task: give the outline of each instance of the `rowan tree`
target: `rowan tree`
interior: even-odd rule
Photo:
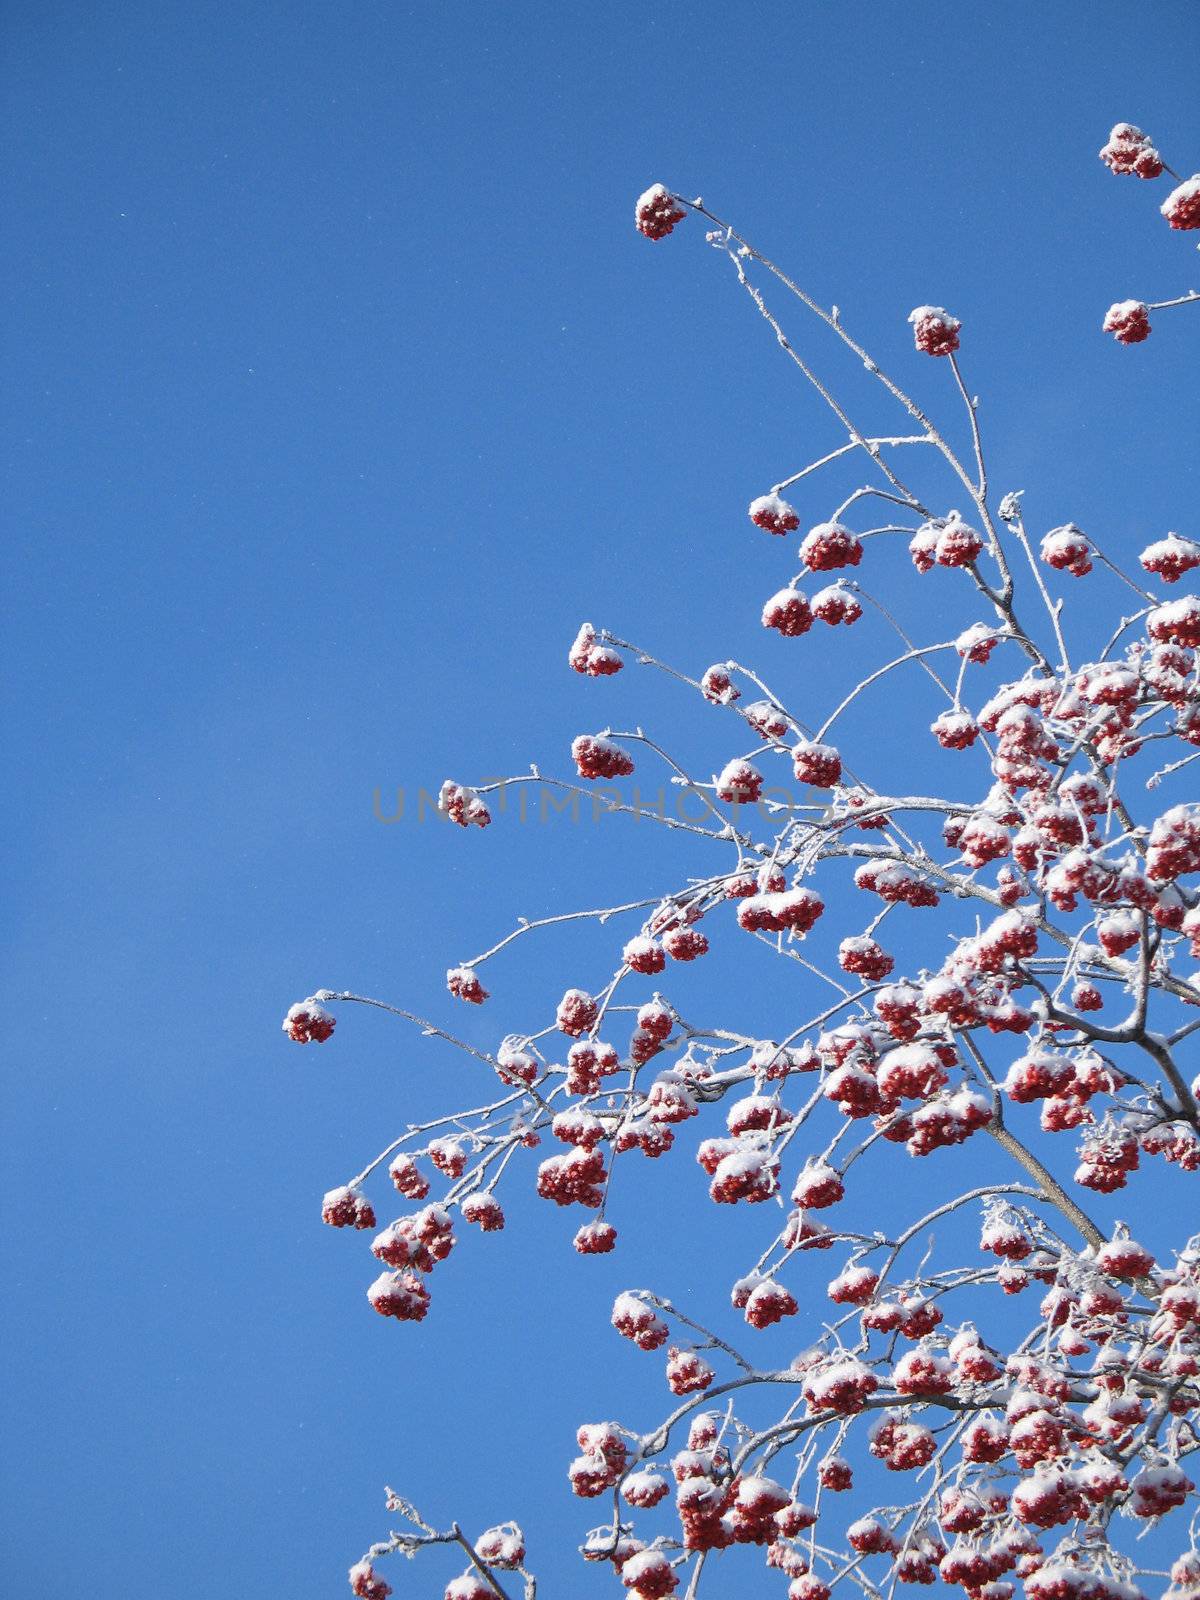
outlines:
[[[587,1257],[618,1251],[621,1206],[636,1203],[647,1161],[695,1161],[697,1204],[745,1208],[746,1260],[715,1266],[712,1293],[742,1312],[745,1336],[725,1337],[703,1305],[678,1306],[661,1286],[621,1292],[596,1339],[622,1337],[664,1367],[664,1412],[656,1418],[581,1419],[568,1484],[582,1502],[581,1551],[636,1600],[719,1591],[721,1552],[738,1545],[761,1552],[761,1592],[824,1600],[839,1586],[881,1600],[902,1584],[958,1584],[971,1600],[1008,1600],[1019,1580],[1029,1600],[1133,1600],[1148,1589],[1200,1596],[1195,1473],[1200,1432],[1200,1204],[1171,1218],[1174,1253],[1155,1255],[1138,1237],[1156,1202],[1155,1168],[1200,1169],[1200,1079],[1189,1059],[1200,1022],[1200,806],[1186,797],[1200,751],[1200,595],[1188,591],[1200,543],[1165,529],[1128,572],[1074,523],[1047,529],[1016,488],[990,484],[976,400],[959,365],[970,321],[939,305],[913,309],[913,381],[935,396],[926,403],[881,369],[847,325],[704,205],[655,184],[636,201],[636,228],[652,242],[695,227],[829,412],[832,437],[817,457],[749,495],[748,522],[778,544],[780,588],[757,606],[797,663],[774,678],[735,660],[673,659],[584,621],[565,666],[598,681],[639,665],[662,676],[668,728],[684,713],[716,720],[724,765],[709,774],[690,770],[663,735],[608,725],[599,681],[593,731],[564,731],[575,774],[523,773],[490,785],[445,781],[440,808],[461,829],[488,827],[497,795],[543,785],[628,813],[618,781],[647,771],[699,803],[691,815],[649,814],[696,849],[687,878],[628,903],[523,921],[447,971],[457,1001],[484,1006],[507,961],[546,927],[590,920],[612,933],[607,970],[564,973],[526,1029],[483,1051],[431,1019],[377,998],[322,989],[290,1008],[283,1027],[295,1042],[337,1045],[334,1008],[375,1007],[462,1048],[488,1086],[475,1104],[406,1130],[323,1198],[324,1222],[371,1233],[368,1307],[399,1322],[423,1320],[461,1227],[503,1230],[505,1190],[523,1184],[568,1215],[563,1244]],[[350,1569],[353,1594],[383,1600],[388,1556],[457,1544],[466,1563],[444,1600],[536,1593],[519,1525],[439,1529],[389,1489],[388,1506],[403,1522]],[[671,1003],[672,972],[752,939],[790,987],[795,1026],[778,1039],[729,1025],[717,976],[702,1015]],[[1174,230],[1200,230],[1200,176],[1181,180],[1138,128],[1119,123],[1100,154],[1115,173],[1175,182],[1160,211]],[[897,421],[883,433],[861,425],[816,364],[816,341],[784,330],[785,305],[878,384]],[[841,1221],[859,1181],[913,1161],[927,1167],[927,1206],[882,1228]],[[927,793],[882,771],[869,716],[906,728]],[[808,651],[847,650],[862,674],[837,704],[827,706]],[[1149,310],[1200,298],[1192,291],[1172,302],[1116,304],[1103,324],[1125,344],[1145,340]],[[948,1255],[930,1241],[936,1223],[967,1214],[978,1221],[978,1248]],[[1163,1518],[1174,1564],[1151,1570],[1136,1536]],[[855,629],[870,614],[895,647],[863,662]],[[967,1143],[979,1152],[972,1184],[944,1153]],[[843,494],[821,488],[849,464],[869,480]],[[896,561],[911,561],[920,582],[894,582]]]

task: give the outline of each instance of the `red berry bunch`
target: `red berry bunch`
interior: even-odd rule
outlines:
[[[1141,553],[1139,559],[1144,569],[1160,577],[1164,582],[1175,583],[1186,573],[1200,566],[1200,545],[1171,531],[1162,539],[1149,544]]]
[[[753,703],[745,709],[745,716],[750,725],[765,739],[778,739],[786,734],[790,726],[787,716],[776,706],[766,700]]]
[[[798,637],[808,632],[812,625],[812,613],[807,598],[801,592],[789,587],[779,591],[764,604],[762,615],[762,626],[779,631],[784,637]]]
[[[1082,1186],[1101,1193],[1111,1193],[1126,1186],[1128,1174],[1138,1168],[1140,1157],[1138,1140],[1130,1130],[1111,1126],[1106,1126],[1086,1137],[1080,1151],[1080,1163],[1075,1172],[1075,1181]]]
[[[751,521],[758,527],[771,534],[783,536],[799,528],[799,517],[794,508],[774,492],[754,499],[749,505],[748,512]]]
[[[672,1348],[669,1352],[666,1374],[668,1385],[672,1393],[681,1396],[692,1393],[703,1392],[716,1378],[715,1370],[697,1352]]]
[[[867,982],[876,982],[888,975],[894,967],[894,958],[873,939],[865,935],[849,937],[841,941],[838,951],[838,962],[844,971],[863,977]]]
[[[1164,169],[1160,156],[1147,135],[1140,129],[1128,123],[1118,123],[1113,128],[1106,143],[1099,152],[1100,158],[1114,174],[1132,174],[1144,179],[1153,179],[1161,175]]]
[[[669,1327],[657,1314],[652,1307],[633,1293],[623,1291],[615,1300],[611,1316],[612,1326],[624,1337],[632,1341],[642,1350],[651,1351],[665,1344],[669,1336]]]
[[[370,1303],[379,1314],[401,1321],[421,1321],[428,1312],[430,1297],[420,1278],[410,1271],[384,1271],[370,1286],[367,1292]]]
[[[574,1235],[573,1246],[577,1252],[584,1255],[610,1253],[615,1247],[618,1232],[614,1226],[604,1221],[596,1220],[581,1226]]]
[[[419,1169],[411,1155],[401,1152],[395,1156],[389,1166],[388,1171],[394,1185],[398,1192],[407,1198],[418,1200],[428,1196],[430,1186],[428,1181]]]
[[[461,966],[447,970],[447,987],[451,995],[468,1003],[481,1004],[488,998],[489,994],[472,968]]]
[[[376,1217],[373,1207],[362,1191],[353,1187],[343,1186],[329,1191],[324,1195],[322,1207],[322,1221],[333,1227],[353,1227],[357,1229],[368,1229],[376,1226]]]
[[[718,1204],[760,1203],[770,1198],[776,1191],[778,1183],[778,1162],[761,1149],[744,1145],[738,1141],[731,1141],[733,1148],[722,1155],[714,1170],[709,1192],[712,1199]]]
[[[462,1201],[460,1209],[464,1221],[478,1225],[483,1232],[500,1231],[505,1227],[505,1217],[502,1207],[492,1194],[477,1193],[468,1196]]]
[[[840,625],[851,626],[862,617],[862,606],[852,592],[838,582],[820,590],[812,597],[811,605],[812,615],[830,626]]]
[[[761,1474],[756,1474],[738,1478],[730,1515],[736,1543],[768,1544],[773,1541],[779,1530],[774,1518],[791,1503],[791,1494],[779,1483]]]
[[[640,195],[635,205],[635,221],[638,231],[651,240],[657,241],[669,235],[686,215],[686,210],[662,184],[655,183]]]
[[[1139,343],[1147,339],[1152,331],[1146,304],[1133,299],[1111,304],[1102,322],[1102,331],[1113,333],[1117,342],[1128,345]]]
[[[827,1294],[835,1304],[863,1305],[871,1299],[879,1281],[878,1274],[868,1267],[851,1264],[842,1270],[827,1286]]]
[[[773,1279],[767,1279],[752,1290],[745,1303],[744,1314],[746,1322],[751,1326],[760,1330],[797,1313],[799,1308],[796,1299],[788,1290]]]
[[[556,1018],[557,1027],[564,1033],[576,1037],[588,1031],[597,1022],[598,1006],[594,999],[584,991],[577,989],[569,989],[564,994],[557,1007]]]
[[[568,655],[569,664],[576,672],[590,676],[611,676],[623,668],[622,658],[616,650],[599,642],[592,623],[585,622],[581,626]]]
[[[439,796],[438,811],[463,828],[472,825],[487,827],[493,819],[486,804],[474,790],[447,779],[442,785]]]
[[[950,710],[940,714],[931,725],[931,729],[940,745],[946,749],[959,750],[969,748],[974,744],[979,732],[978,725],[970,714],[962,710]]]
[[[481,1561],[500,1570],[512,1570],[518,1568],[525,1559],[525,1541],[520,1527],[514,1523],[506,1523],[486,1530],[475,1543],[475,1552]]]
[[[917,350],[932,356],[948,356],[959,348],[960,321],[940,307],[926,305],[917,307],[909,314],[908,321],[913,326],[915,346]]]
[[[806,1209],[824,1209],[840,1201],[844,1196],[844,1186],[841,1176],[831,1167],[823,1162],[814,1162],[806,1165],[799,1175],[793,1188],[791,1198],[796,1205]]]
[[[1174,189],[1161,206],[1161,213],[1174,230],[1194,230],[1200,227],[1200,173],[1185,180]]]
[[[832,788],[840,781],[842,770],[840,753],[832,746],[803,739],[797,743],[792,752],[794,774],[798,781],[817,788]]]
[[[837,522],[826,522],[814,526],[806,536],[800,547],[800,557],[810,572],[819,572],[860,565],[863,552],[862,544],[853,532]]]
[[[1041,546],[1041,558],[1048,565],[1057,570],[1064,570],[1077,577],[1085,576],[1092,570],[1091,549],[1086,536],[1071,522],[1050,532],[1043,538]]]
[[[732,704],[741,698],[741,691],[733,685],[728,668],[723,664],[718,663],[710,666],[704,673],[700,681],[701,692],[712,703],[722,705]]]
[[[762,774],[748,761],[738,758],[727,763],[716,780],[716,790],[717,798],[728,803],[755,803],[761,797],[764,781]]]
[[[289,1009],[282,1023],[282,1029],[295,1042],[303,1044],[310,1042],[323,1043],[332,1036],[336,1025],[336,1019],[314,1000],[310,999],[295,1004]]]
[[[553,1156],[542,1162],[537,1170],[536,1187],[539,1196],[561,1206],[579,1204],[592,1209],[599,1208],[603,1198],[602,1185],[607,1174],[601,1150],[577,1147],[564,1154]]]
[[[579,1497],[595,1498],[618,1481],[628,1459],[628,1449],[614,1422],[582,1425],[577,1433],[577,1441],[582,1454],[571,1463],[568,1473],[573,1491]]]
[[[612,740],[602,735],[579,735],[572,741],[571,752],[580,776],[587,780],[609,779],[631,775],[634,770],[633,760],[624,749]]]
[[[802,1386],[803,1395],[810,1412],[833,1411],[845,1415],[851,1415],[861,1411],[866,1402],[879,1386],[878,1376],[860,1360],[848,1356],[835,1356],[817,1362],[805,1375]]]
[[[1162,605],[1151,611],[1147,618],[1147,632],[1150,638],[1159,644],[1173,644],[1189,649],[1200,648],[1200,599],[1189,595]]]
[[[629,940],[623,948],[622,959],[630,970],[645,975],[653,975],[665,969],[666,956],[660,943],[647,935],[639,935]]]
[[[392,1592],[391,1586],[378,1575],[370,1562],[364,1558],[349,1569],[349,1580],[353,1594],[361,1600],[385,1600]]]

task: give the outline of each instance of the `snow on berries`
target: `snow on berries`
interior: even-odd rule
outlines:
[[[1139,560],[1143,568],[1161,578],[1164,582],[1173,584],[1188,572],[1200,566],[1200,544],[1170,531],[1163,539],[1153,542],[1142,550]]]
[[[622,959],[630,970],[645,975],[657,974],[665,969],[667,955],[658,941],[646,935],[638,935],[628,941],[622,952]]]
[[[963,568],[971,566],[983,551],[984,541],[978,532],[969,526],[955,509],[944,518],[934,519],[923,524],[910,541],[909,550],[912,561],[919,573],[929,572],[936,565],[952,568]]]
[[[802,738],[794,747],[792,753],[794,775],[799,782],[818,788],[833,788],[840,781],[842,770],[840,754],[835,747]]]
[[[776,631],[789,638],[799,637],[808,632],[812,625],[812,612],[808,601],[803,593],[789,587],[776,592],[764,605],[761,618],[763,626]]]
[[[568,1035],[577,1037],[592,1028],[597,1021],[599,1009],[595,1000],[583,990],[572,988],[565,992],[557,1007],[556,1022],[559,1029]]]
[[[469,1569],[458,1577],[451,1580],[444,1589],[443,1600],[495,1600],[495,1589],[478,1572]]]
[[[634,1554],[621,1564],[620,1574],[623,1585],[632,1591],[632,1600],[659,1600],[673,1593],[678,1586],[678,1579],[665,1552],[650,1547]]]
[[[867,982],[876,982],[889,974],[894,966],[894,958],[888,953],[872,938],[866,935],[850,936],[841,941],[838,950],[838,962],[844,971],[863,977]]]
[[[634,770],[634,761],[620,745],[603,735],[585,735],[578,735],[572,742],[571,754],[580,776],[587,780],[609,779],[631,775]]]
[[[655,183],[640,195],[635,205],[635,221],[638,231],[651,240],[657,241],[669,235],[686,216],[686,210],[661,183]]]
[[[1159,1517],[1182,1505],[1195,1488],[1195,1484],[1179,1466],[1173,1463],[1167,1463],[1160,1466],[1146,1466],[1130,1482],[1131,1498],[1130,1509],[1133,1515],[1147,1519]]]
[[[1106,312],[1102,324],[1102,331],[1113,334],[1117,342],[1128,345],[1145,341],[1152,332],[1147,305],[1141,301],[1126,300],[1113,303]]]
[[[428,1311],[430,1300],[428,1291],[415,1273],[408,1271],[384,1271],[369,1287],[367,1293],[371,1305],[380,1314],[401,1321],[422,1321]]]
[[[486,828],[492,821],[490,810],[480,796],[472,789],[448,779],[443,782],[439,795],[438,811],[465,829],[472,825]]]
[[[1121,122],[1114,126],[1106,143],[1099,152],[1100,158],[1115,175],[1132,174],[1144,179],[1155,179],[1165,170],[1162,161],[1150,138],[1140,129],[1128,123]]]
[[[879,1377],[864,1362],[849,1356],[833,1356],[819,1361],[806,1372],[802,1385],[802,1392],[810,1412],[832,1411],[847,1415],[858,1413],[879,1386]],[[844,1475],[830,1462],[822,1480],[825,1487],[834,1488],[835,1482],[826,1481],[829,1477],[840,1478]],[[846,1467],[844,1487],[849,1487],[849,1471]]]
[[[836,522],[826,522],[814,526],[806,536],[800,547],[800,557],[810,572],[822,572],[858,565],[862,559],[863,548],[859,539],[851,530]]]
[[[520,1567],[526,1556],[524,1535],[518,1525],[510,1522],[487,1529],[475,1542],[475,1552],[481,1561],[500,1570],[514,1570]]]
[[[908,321],[913,326],[915,347],[918,351],[934,356],[950,355],[959,348],[960,321],[941,307],[925,305],[917,307],[909,314]]]
[[[612,1309],[611,1320],[613,1327],[624,1337],[632,1341],[642,1350],[650,1351],[658,1348],[666,1343],[670,1335],[669,1327],[657,1314],[652,1306],[631,1292],[623,1292],[617,1296]]]
[[[388,1172],[394,1186],[401,1195],[411,1199],[424,1199],[429,1193],[430,1187],[428,1179],[421,1172],[412,1156],[402,1151],[394,1157],[389,1166]]]
[[[979,732],[978,724],[970,714],[961,710],[950,710],[940,714],[931,725],[931,729],[940,745],[945,749],[960,750],[968,748],[974,744]]]
[[[446,977],[448,992],[455,997],[471,1004],[481,1004],[490,996],[472,967],[460,966],[448,970]]]
[[[766,700],[760,700],[746,707],[744,712],[747,722],[765,739],[779,739],[788,732],[790,725],[788,718],[779,707]]]
[[[715,1379],[716,1373],[707,1361],[695,1351],[672,1348],[669,1352],[666,1374],[668,1386],[673,1394],[680,1396],[704,1391]]]
[[[797,1313],[799,1309],[798,1303],[790,1291],[773,1279],[766,1279],[753,1289],[745,1302],[744,1315],[746,1322],[753,1328],[761,1330]]]
[[[1173,644],[1189,649],[1200,648],[1200,598],[1188,594],[1154,608],[1148,615],[1146,621],[1147,635],[1159,644]]]
[[[812,615],[829,626],[843,625],[851,626],[863,616],[862,606],[852,591],[838,582],[819,590],[813,596],[811,602]]]
[[[574,1237],[573,1246],[578,1253],[586,1255],[611,1253],[615,1248],[617,1237],[617,1229],[611,1224],[600,1219],[580,1226]]]
[[[1161,213],[1174,230],[1194,230],[1200,228],[1200,174],[1196,174],[1180,183],[1168,196],[1160,208]]]
[[[322,1219],[327,1225],[338,1228],[351,1227],[358,1229],[367,1229],[376,1227],[376,1215],[370,1202],[358,1187],[342,1186],[326,1192],[322,1205]]]
[[[290,1006],[282,1024],[282,1030],[295,1042],[302,1044],[313,1042],[323,1043],[332,1037],[337,1020],[312,998]]]
[[[1072,522],[1048,532],[1041,542],[1041,558],[1048,565],[1057,570],[1065,571],[1076,577],[1085,576],[1092,571],[1091,548],[1085,535]]]
[[[595,677],[613,675],[622,669],[623,661],[618,651],[600,642],[592,624],[586,621],[581,626],[568,654],[569,665],[578,673]]]
[[[716,663],[707,668],[700,681],[701,692],[710,703],[729,706],[741,698],[741,691],[733,684],[728,667],[724,664]]]
[[[750,520],[759,528],[771,534],[781,536],[796,530],[800,522],[799,515],[792,506],[774,492],[752,500],[748,509]]]
[[[364,1558],[349,1568],[349,1580],[352,1592],[360,1600],[385,1600],[392,1592],[392,1588],[375,1570],[370,1561]]]
[[[754,803],[761,797],[764,781],[762,774],[746,760],[739,758],[728,762],[716,779],[716,798],[729,803]]]
[[[505,1216],[501,1205],[492,1194],[480,1192],[468,1196],[463,1199],[460,1209],[464,1221],[475,1224],[484,1232],[501,1231],[505,1225]]]
[[[1129,1282],[1146,1277],[1153,1271],[1155,1263],[1153,1255],[1137,1242],[1127,1237],[1119,1236],[1101,1246],[1096,1255],[1096,1267],[1105,1275]]]
[[[1200,805],[1180,805],[1170,809],[1155,820],[1150,832],[1145,868],[1147,876],[1153,882],[1171,881],[1179,877],[1200,871]]]

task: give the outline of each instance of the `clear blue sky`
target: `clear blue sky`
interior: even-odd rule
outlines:
[[[522,1518],[550,1595],[611,1593],[611,1577],[578,1572],[569,1549],[590,1515],[565,1489],[574,1425],[605,1414],[648,1426],[664,1401],[660,1370],[602,1328],[614,1290],[644,1281],[682,1298],[701,1293],[710,1249],[754,1257],[763,1224],[708,1208],[687,1154],[651,1178],[671,1240],[626,1213],[627,1253],[580,1264],[566,1245],[575,1220],[530,1200],[531,1164],[509,1188],[510,1232],[466,1242],[434,1279],[434,1313],[416,1330],[370,1314],[366,1247],[319,1225],[319,1199],[413,1118],[469,1100],[478,1083],[457,1056],[369,1014],[345,1014],[333,1044],[300,1052],[278,1030],[285,1005],[322,984],[376,994],[456,1022],[487,1047],[608,964],[607,947],[585,933],[498,967],[492,1008],[466,1019],[443,994],[443,969],[506,931],[513,915],[625,896],[691,867],[685,852],[657,860],[650,830],[497,827],[472,837],[372,820],[371,792],[564,762],[570,736],[622,712],[723,760],[717,726],[637,673],[597,686],[566,672],[563,653],[583,616],[668,651],[689,671],[731,654],[792,674],[799,658],[757,627],[760,601],[788,576],[786,557],[745,523],[746,499],[837,440],[689,224],[659,247],[632,232],[632,199],[654,179],[705,197],[826,299],[931,399],[945,372],[915,365],[904,317],[916,302],[945,303],[964,320],[967,380],[984,395],[997,481],[1023,489],[1039,529],[1071,518],[1123,553],[1171,526],[1196,536],[1196,312],[1164,313],[1148,345],[1122,350],[1098,332],[1111,300],[1174,294],[1200,277],[1195,253],[1155,215],[1161,188],[1108,177],[1095,154],[1115,119],[1139,122],[1185,172],[1200,164],[1196,6],[876,4],[847,17],[833,5],[116,4],[10,0],[4,30],[7,585],[6,1334],[14,1377],[5,1400],[4,1573],[13,1593],[48,1587],[93,1597],[342,1593],[347,1563],[386,1527],[381,1484],[411,1493],[435,1520]],[[782,1029],[794,1002],[775,971],[735,956],[721,971],[748,1026]],[[438,1594],[446,1567],[403,1571],[412,1593]],[[717,967],[674,984],[681,999],[706,995]]]

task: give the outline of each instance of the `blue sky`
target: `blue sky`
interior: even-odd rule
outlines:
[[[1163,313],[1148,344],[1121,350],[1098,330],[1111,300],[1166,297],[1197,281],[1196,254],[1156,216],[1161,187],[1110,178],[1095,155],[1113,121],[1135,120],[1186,173],[1200,160],[1193,73],[1200,19],[1193,4],[1059,6],[873,5],[849,25],[833,5],[72,5],[12,0],[5,40],[5,520],[8,527],[7,1191],[6,1573],[15,1590],[47,1579],[95,1596],[340,1592],[347,1563],[386,1526],[381,1484],[410,1493],[436,1521],[523,1519],[549,1593],[608,1593],[612,1580],[577,1571],[570,1547],[589,1519],[562,1476],[577,1423],[610,1413],[647,1426],[663,1403],[660,1374],[603,1328],[613,1291],[637,1282],[703,1300],[709,1251],[757,1254],[753,1226],[701,1207],[691,1161],[652,1175],[653,1215],[627,1214],[628,1254],[581,1264],[566,1245],[575,1222],[511,1188],[509,1232],[465,1243],[434,1281],[435,1314],[412,1330],[370,1315],[364,1247],[319,1225],[319,1199],[410,1121],[468,1101],[478,1083],[460,1057],[370,1014],[345,1014],[332,1045],[302,1053],[281,1039],[282,1010],[319,984],[376,994],[457,1024],[487,1048],[611,961],[593,932],[519,952],[495,971],[493,1008],[465,1018],[443,994],[443,971],[527,914],[630,897],[692,865],[648,828],[496,825],[483,837],[372,819],[372,793],[564,762],[571,735],[628,715],[653,724],[699,762],[725,759],[718,726],[643,674],[591,685],[565,671],[564,650],[585,615],[698,671],[716,657],[752,658],[822,704],[848,666],[806,661],[757,627],[760,602],[790,574],[789,558],[745,523],[746,500],[840,439],[790,374],[692,221],[658,247],[633,233],[632,200],[652,180],[699,193],[843,314],[876,353],[951,415],[947,373],[912,355],[906,312],[929,300],[963,318],[966,380],[982,394],[996,482],[1021,489],[1039,530],[1073,518],[1118,555],[1171,527],[1196,535],[1195,310]],[[775,971],[737,954],[720,970],[739,1018],[764,1033],[784,1027],[793,1001]],[[709,997],[714,969],[678,980],[680,999]],[[448,1573],[434,1561],[405,1580],[431,1596]],[[918,604],[902,562],[892,565],[898,603]]]

